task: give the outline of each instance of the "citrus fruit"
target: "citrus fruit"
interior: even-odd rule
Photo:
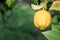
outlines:
[[[36,27],[41,29],[42,30],[43,30],[49,26],[51,22],[51,15],[48,11],[44,10],[41,10],[37,11],[34,15],[34,24]]]

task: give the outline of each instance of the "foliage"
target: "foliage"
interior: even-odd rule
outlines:
[[[53,2],[48,2],[46,6],[43,2],[42,6],[43,4],[47,7],[47,11],[49,11],[51,13],[52,17],[51,24],[49,28],[47,28],[44,30],[43,31],[35,27],[34,23],[33,22],[33,18],[34,14],[36,11],[37,10],[33,10],[29,4],[27,2],[26,4],[17,2],[17,0],[1,0],[0,3],[0,40],[60,40],[59,36],[60,38],[60,9],[59,10],[55,10],[58,9],[59,6],[60,7],[60,0],[59,3],[57,2],[56,4],[53,0]],[[37,0],[32,0],[34,1],[31,0],[27,0],[29,1],[33,4],[37,5],[36,4]],[[53,8],[55,7],[55,8],[53,11],[52,8]],[[58,4],[58,7],[56,5]],[[52,4],[55,3],[54,5]],[[42,3],[42,2],[41,1],[41,3]],[[40,4],[40,6],[41,6],[41,5]],[[51,6],[52,5],[54,6]]]

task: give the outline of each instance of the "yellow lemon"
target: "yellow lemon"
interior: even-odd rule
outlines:
[[[48,11],[44,10],[41,10],[37,11],[34,15],[34,24],[36,27],[41,29],[42,30],[43,30],[49,26],[51,22],[51,15]]]

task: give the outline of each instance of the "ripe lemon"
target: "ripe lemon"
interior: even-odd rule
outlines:
[[[43,30],[49,26],[51,22],[51,15],[48,11],[44,10],[41,10],[37,11],[34,15],[34,24],[36,27],[41,29],[42,30]]]

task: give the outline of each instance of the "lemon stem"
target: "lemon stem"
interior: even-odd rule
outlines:
[[[44,5],[43,10],[46,9],[47,9],[47,0],[44,0],[43,3]]]

